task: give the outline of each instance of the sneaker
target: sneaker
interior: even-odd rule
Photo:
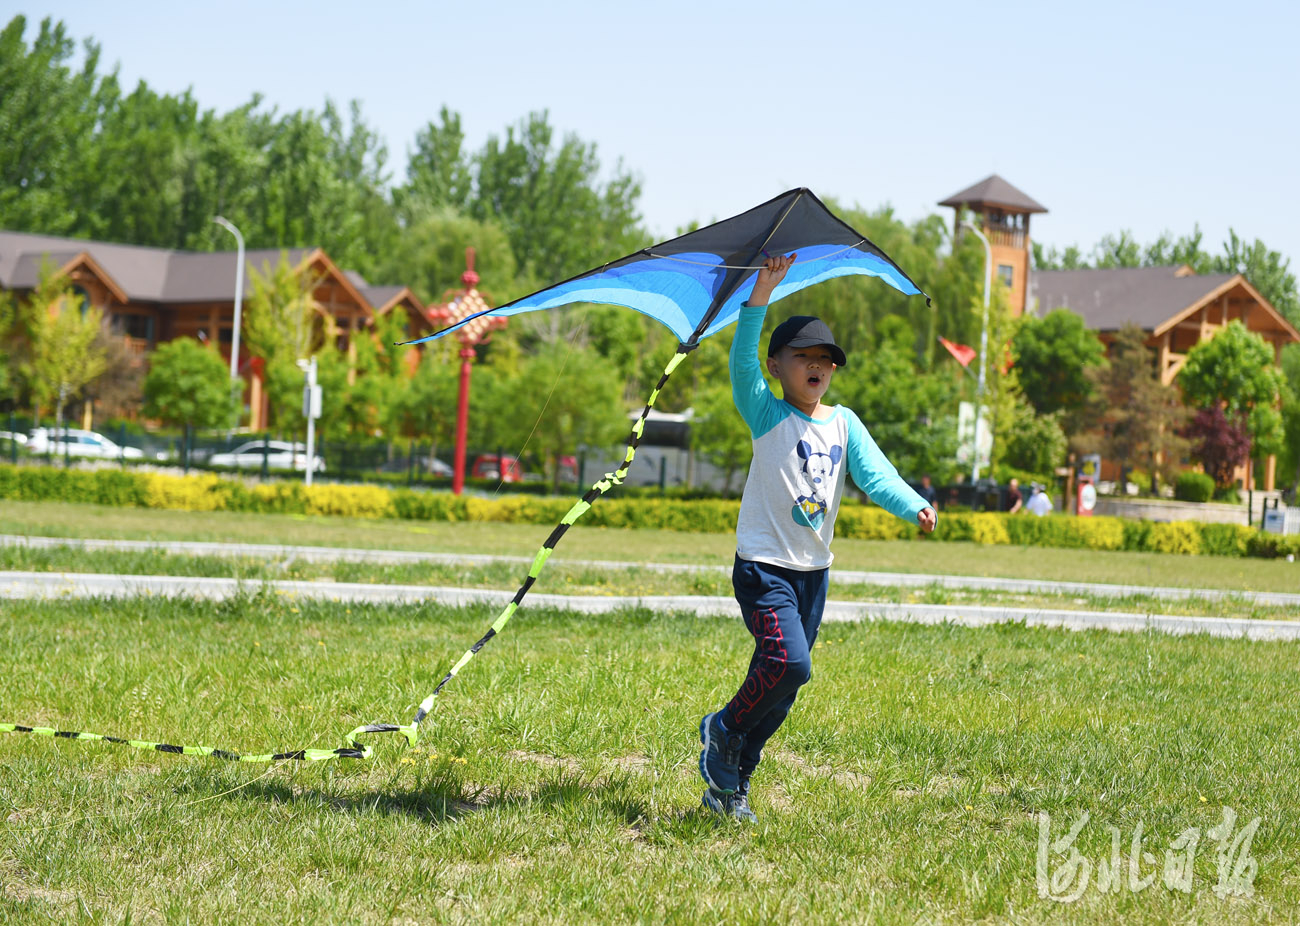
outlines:
[[[729,815],[733,818],[742,822],[754,824],[758,822],[757,817],[748,804],[746,791],[738,791],[730,797]]]
[[[700,739],[704,747],[701,752],[699,766],[702,777],[711,790],[727,795],[734,793],[739,785],[738,765],[744,742],[743,734],[726,730],[722,723],[718,711],[703,717],[700,727]]]
[[[745,823],[757,823],[757,817],[749,807],[746,794],[738,793],[729,795],[708,789],[703,794],[702,805],[719,816]]]

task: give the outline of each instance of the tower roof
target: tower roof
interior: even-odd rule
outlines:
[[[972,186],[941,201],[938,205],[959,208],[968,205],[985,204],[1001,207],[1008,211],[1026,213],[1047,213],[1047,209],[1031,197],[1021,191],[996,174],[993,174]]]

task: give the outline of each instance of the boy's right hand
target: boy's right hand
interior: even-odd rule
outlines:
[[[751,306],[766,305],[772,292],[784,278],[789,268],[796,261],[797,253],[787,256],[769,257],[762,268],[758,271],[752,293],[746,303]]]

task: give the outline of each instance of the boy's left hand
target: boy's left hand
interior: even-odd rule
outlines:
[[[937,515],[933,508],[927,507],[918,513],[917,520],[919,525],[924,532],[929,533],[934,531],[937,523]]]

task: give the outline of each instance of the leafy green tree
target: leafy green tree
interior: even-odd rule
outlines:
[[[80,395],[81,391],[105,370],[104,351],[95,345],[103,321],[102,310],[86,304],[80,296],[73,294],[64,278],[45,275],[30,299],[30,316],[33,320],[27,360],[23,367],[37,409],[54,409],[57,427],[62,427],[64,407]]]
[[[461,277],[466,268],[466,247],[475,248],[475,270],[480,276],[479,288],[495,305],[526,293],[517,284],[517,265],[505,232],[498,221],[476,219],[448,207],[432,207],[413,214],[399,237],[378,261],[376,272],[381,279],[402,281],[426,302],[442,301],[449,290],[462,288]]]
[[[1279,467],[1280,481],[1284,483],[1289,478],[1293,487],[1300,487],[1300,345],[1290,344],[1283,349],[1281,356],[1281,367],[1284,377],[1282,412],[1285,436],[1282,450],[1279,456]]]
[[[397,433],[405,437],[431,442],[431,455],[437,456],[439,446],[447,446],[454,440],[459,386],[459,360],[454,349],[455,341],[448,342],[434,342],[428,345],[414,376],[399,392],[394,402],[393,425]]]
[[[313,296],[316,280],[307,275],[300,276],[291,265],[285,253],[273,268],[266,262],[260,271],[254,269],[249,276],[252,292],[247,302],[243,323],[243,341],[250,353],[264,361],[264,376],[270,404],[272,424],[292,432],[302,426],[301,401],[303,379],[297,361],[314,355],[323,339],[321,328],[332,326]],[[324,353],[333,357],[337,352],[331,350]]]
[[[1242,273],[1275,308],[1295,326],[1300,327],[1300,295],[1297,291],[1296,275],[1290,271],[1290,262],[1278,252],[1270,249],[1258,238],[1249,245],[1230,228],[1228,241],[1224,243],[1224,254],[1213,262],[1217,272]]]
[[[215,350],[201,344],[193,338],[181,337],[163,344],[151,355],[149,371],[144,380],[145,415],[160,419],[164,424],[201,429],[224,427],[230,424],[234,413],[232,389],[227,365]]]
[[[1188,441],[1180,435],[1190,413],[1181,403],[1178,389],[1161,384],[1155,375],[1152,356],[1145,344],[1145,333],[1135,325],[1129,324],[1120,330],[1111,346],[1108,363],[1090,368],[1088,374],[1094,385],[1095,394],[1087,412],[1091,433],[1078,436],[1072,444],[1081,452],[1098,452],[1120,464],[1123,480],[1134,466],[1145,468],[1157,479],[1172,480],[1189,448]]]
[[[414,150],[410,157],[407,168],[408,184],[397,192],[398,206],[406,211],[412,208],[421,211],[431,208],[462,211],[468,208],[473,194],[473,179],[469,155],[464,149],[464,133],[461,126],[461,116],[444,105],[439,114],[441,125],[431,121],[416,134]]]
[[[692,448],[724,472],[724,491],[730,494],[735,474],[748,466],[752,458],[752,439],[747,426],[736,409],[729,384],[725,382],[711,385],[697,392],[694,406],[695,414],[691,426]]]
[[[1059,410],[1042,414],[1021,395],[1016,395],[1010,424],[1003,439],[1002,462],[1007,466],[1048,477],[1064,462],[1068,443],[1062,424],[1064,413]]]
[[[1069,426],[1091,397],[1092,385],[1086,371],[1104,362],[1104,347],[1095,334],[1088,330],[1080,316],[1065,309],[1054,309],[1040,319],[1031,316],[1024,318],[1011,343],[1020,384],[1026,398],[1036,411],[1045,415],[1063,410],[1066,414],[1061,423]]]
[[[950,375],[944,372],[927,374],[917,370],[911,332],[903,319],[895,317],[882,322],[876,349],[848,355],[848,366],[837,372],[832,383],[833,400],[847,405],[857,413],[880,448],[906,478],[916,479],[928,472],[941,479],[951,470],[956,452],[956,421],[957,389]]]
[[[1274,351],[1261,337],[1251,332],[1237,320],[1232,320],[1209,340],[1198,343],[1189,351],[1187,360],[1177,378],[1189,405],[1203,409],[1222,407],[1229,420],[1245,427],[1254,442],[1256,454],[1276,453],[1281,444],[1281,417],[1276,407],[1283,382],[1282,372],[1274,365]]]
[[[554,489],[558,490],[559,456],[576,453],[580,446],[603,447],[624,436],[628,423],[620,396],[622,380],[611,363],[599,356],[554,345],[543,349],[525,362],[519,373],[508,382],[506,390],[488,388],[494,393],[496,417],[509,428],[509,438],[499,442],[506,447],[530,447],[545,460]],[[474,384],[475,394],[484,385],[481,381]]]
[[[44,19],[30,46],[25,42],[26,17],[14,16],[0,34],[0,228],[56,234],[85,235],[89,232],[79,225],[86,216],[66,194],[67,179],[85,173],[82,161],[86,140],[92,136],[107,101],[105,84],[98,75],[99,47],[87,41],[80,69],[73,71],[68,65],[77,51],[63,24]]]

